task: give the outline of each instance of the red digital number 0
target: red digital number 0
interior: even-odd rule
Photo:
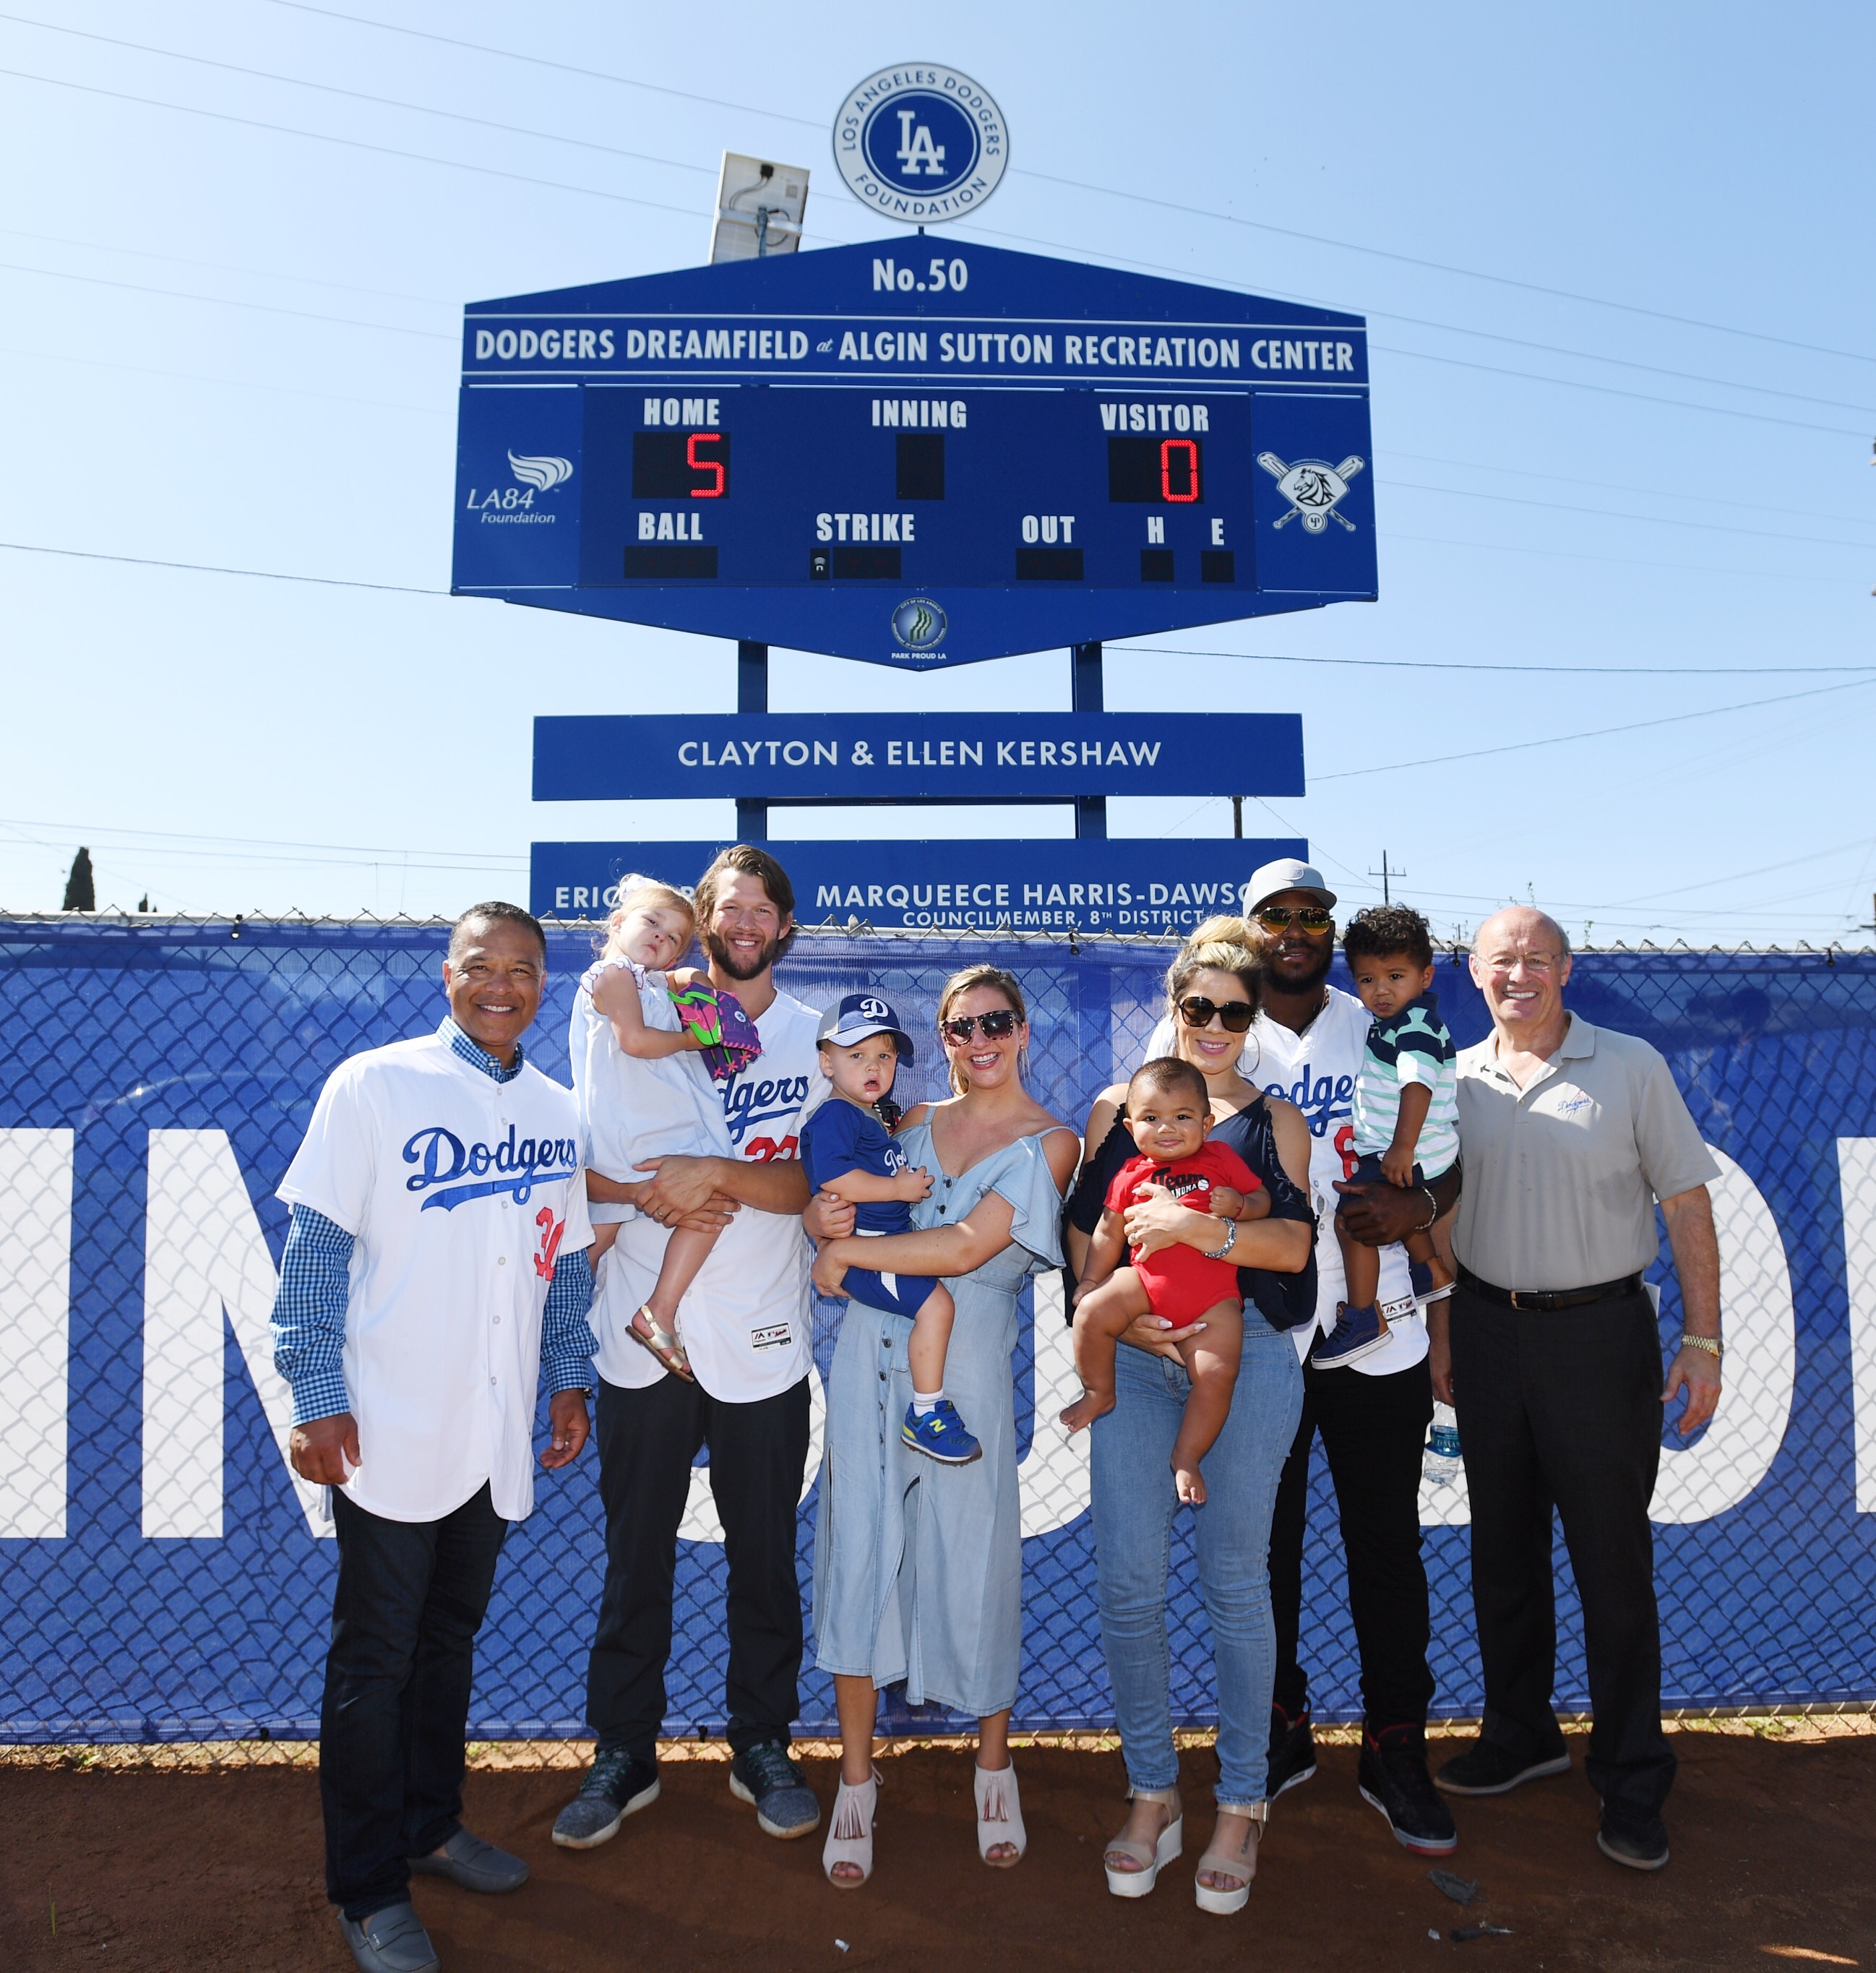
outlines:
[[[687,443],[687,463],[696,472],[714,474],[714,485],[692,487],[689,497],[698,499],[714,499],[724,496],[726,477],[724,465],[720,460],[698,456],[699,445],[715,443],[722,435],[716,432],[701,432],[691,434]]]
[[[1199,453],[1197,442],[1191,439],[1169,438],[1162,441],[1161,450],[1161,480],[1163,499],[1170,503],[1188,503],[1197,502],[1200,496]],[[1178,463],[1178,470],[1184,470],[1186,491],[1175,492],[1173,484],[1175,467],[1175,453],[1184,453],[1184,460]]]

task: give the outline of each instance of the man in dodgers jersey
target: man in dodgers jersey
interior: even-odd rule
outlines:
[[[1270,1799],[1315,1772],[1306,1675],[1298,1655],[1309,1457],[1319,1431],[1336,1493],[1361,1666],[1365,1720],[1359,1786],[1405,1846],[1435,1854],[1456,1847],[1454,1825],[1427,1771],[1423,1729],[1434,1684],[1427,1658],[1430,1615],[1417,1508],[1422,1455],[1432,1405],[1425,1323],[1417,1317],[1400,1238],[1452,1209],[1460,1184],[1456,1166],[1427,1189],[1347,1186],[1354,1165],[1352,1099],[1371,1018],[1360,1000],[1327,984],[1335,950],[1334,897],[1313,867],[1283,859],[1257,871],[1245,893],[1246,911],[1260,938],[1266,969],[1264,999],[1240,1066],[1248,1081],[1297,1104],[1312,1128],[1311,1184],[1318,1216],[1319,1304],[1316,1324],[1294,1331],[1301,1353],[1335,1324],[1345,1278],[1332,1220],[1338,1190],[1351,1201],[1343,1222],[1361,1242],[1382,1248],[1378,1302],[1391,1327],[1387,1345],[1346,1368],[1317,1370],[1305,1354],[1305,1400],[1300,1425],[1280,1481],[1271,1532],[1270,1579],[1278,1636],[1269,1782]]]
[[[600,1266],[594,1307],[600,1382],[596,1418],[608,1549],[606,1578],[589,1672],[587,1716],[598,1741],[593,1769],[554,1825],[556,1844],[585,1850],[603,1843],[659,1791],[655,1749],[665,1715],[677,1536],[697,1451],[708,1445],[712,1494],[724,1527],[728,1572],[727,1699],[732,1792],[756,1806],[760,1826],[771,1836],[799,1837],[819,1825],[819,1806],[789,1752],[804,1637],[796,1560],[796,1520],[809,1447],[812,1328],[808,1248],[800,1218],[810,1193],[797,1153],[800,1123],[817,1083],[818,1013],[776,987],[773,969],[793,937],[793,892],[783,867],[763,849],[744,844],[723,852],[698,882],[696,916],[713,985],[733,991],[758,1029],[761,1055],[721,1087],[722,1138],[716,1156],[655,1159],[651,1176],[629,1183],[589,1174],[591,1197],[635,1208]],[[682,1339],[695,1382],[672,1376],[625,1332],[656,1279],[669,1229],[678,1222],[721,1227],[719,1238],[679,1308]],[[684,1058],[706,1082],[708,1073],[694,1055]]]
[[[451,1010],[436,1032],[355,1055],[329,1077],[278,1196],[292,1209],[273,1320],[276,1363],[293,1392],[291,1461],[303,1478],[329,1486],[339,1564],[322,1713],[320,1773],[328,1891],[347,1942],[363,1973],[424,1973],[440,1963],[408,1895],[413,1870],[487,1893],[516,1889],[528,1867],[462,1829],[461,1788],[474,1647],[508,1526],[533,1508],[532,1431],[541,1370],[553,1394],[545,1468],[565,1467],[584,1445],[593,1340],[586,1319],[592,1291],[576,1099],[525,1061],[519,1040],[538,1012],[545,980],[545,940],[539,922],[511,904],[474,906],[454,924],[443,973]]]

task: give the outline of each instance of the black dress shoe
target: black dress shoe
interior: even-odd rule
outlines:
[[[1437,1787],[1446,1792],[1465,1795],[1489,1795],[1506,1793],[1527,1781],[1567,1772],[1571,1763],[1567,1752],[1534,1761],[1512,1753],[1482,1738],[1444,1763],[1434,1778]]]
[[[1279,1706],[1273,1705],[1267,1764],[1266,1798],[1272,1803],[1284,1791],[1312,1778],[1317,1771],[1310,1716],[1306,1707],[1293,1719]]]
[[[1433,1788],[1426,1763],[1423,1736],[1418,1728],[1406,1726],[1385,1729],[1378,1735],[1365,1731],[1358,1769],[1358,1788],[1362,1798],[1383,1814],[1397,1842],[1423,1854],[1446,1854],[1456,1848],[1458,1838],[1451,1814]]]
[[[1663,1868],[1669,1859],[1669,1846],[1665,1824],[1659,1815],[1603,1802],[1597,1845],[1606,1857],[1629,1868],[1651,1872]]]

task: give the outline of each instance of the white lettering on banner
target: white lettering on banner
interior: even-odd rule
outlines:
[[[721,1545],[725,1534],[711,1489],[708,1463],[691,1467],[686,1500],[678,1533],[682,1539]],[[810,1437],[800,1500],[805,1503],[820,1473],[823,1454],[826,1407],[824,1384],[818,1368],[811,1361],[808,1373],[810,1392]]]
[[[1843,1137],[1837,1140],[1845,1265],[1855,1460],[1855,1511],[1876,1515],[1876,1137]]]
[[[227,1134],[221,1130],[152,1130],[149,1135],[145,1270],[142,1531],[146,1539],[222,1539],[224,1533],[224,1310],[311,1532],[318,1536],[332,1533],[322,1511],[323,1492],[293,1476],[286,1457],[293,1402],[288,1386],[274,1367],[270,1321],[278,1278]]]
[[[1721,1395],[1714,1418],[1694,1445],[1678,1445],[1672,1436],[1664,1445],[1649,1515],[1659,1525],[1687,1525],[1709,1520],[1748,1499],[1768,1474],[1788,1429],[1793,1395],[1796,1350],[1794,1307],[1786,1252],[1771,1208],[1753,1181],[1731,1157],[1710,1145],[1721,1173],[1711,1187],[1720,1256],[1724,1368]],[[1423,1479],[1420,1497],[1421,1525],[1467,1526],[1472,1517],[1463,1471],[1453,1484],[1437,1487]],[[1876,1156],[1871,1156],[1858,1174],[1876,1208]],[[1843,1140],[1838,1143],[1848,1198],[1850,1166],[1843,1160],[1845,1147],[1866,1146],[1876,1155],[1876,1140]],[[1876,1213],[1866,1219],[1871,1259],[1876,1259]]]
[[[68,1378],[74,1132],[67,1127],[0,1129],[0,1539],[63,1539],[67,1534]]]

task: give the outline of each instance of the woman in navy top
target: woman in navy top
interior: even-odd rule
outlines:
[[[1155,1248],[1179,1241],[1221,1258],[1237,1257],[1245,1302],[1242,1358],[1230,1416],[1201,1465],[1208,1499],[1195,1510],[1198,1585],[1211,1623],[1219,1721],[1216,1827],[1195,1876],[1200,1908],[1228,1914],[1247,1903],[1266,1815],[1266,1752],[1276,1643],[1267,1580],[1269,1532],[1278,1481],[1301,1415],[1302,1375],[1288,1330],[1313,1316],[1315,1217],[1308,1193],[1309,1126],[1293,1104],[1263,1094],[1238,1074],[1238,1060],[1260,999],[1261,970],[1249,947],[1213,941],[1187,946],[1168,972],[1168,996],[1177,1053],[1204,1075],[1215,1120],[1210,1138],[1235,1152],[1270,1190],[1270,1217],[1241,1226],[1191,1212],[1172,1199],[1136,1206],[1126,1216],[1129,1245]],[[1143,1896],[1184,1843],[1172,1716],[1166,1600],[1171,1523],[1179,1504],[1168,1461],[1189,1387],[1183,1364],[1159,1339],[1165,1322],[1149,1315],[1133,1325],[1117,1353],[1115,1408],[1092,1426],[1092,1494],[1102,1634],[1133,1805],[1103,1857],[1110,1890],[1119,1896]],[[1081,1265],[1109,1183],[1136,1148],[1120,1118],[1125,1084],[1104,1091],[1090,1116],[1081,1174],[1065,1211],[1065,1242],[1072,1267]]]

